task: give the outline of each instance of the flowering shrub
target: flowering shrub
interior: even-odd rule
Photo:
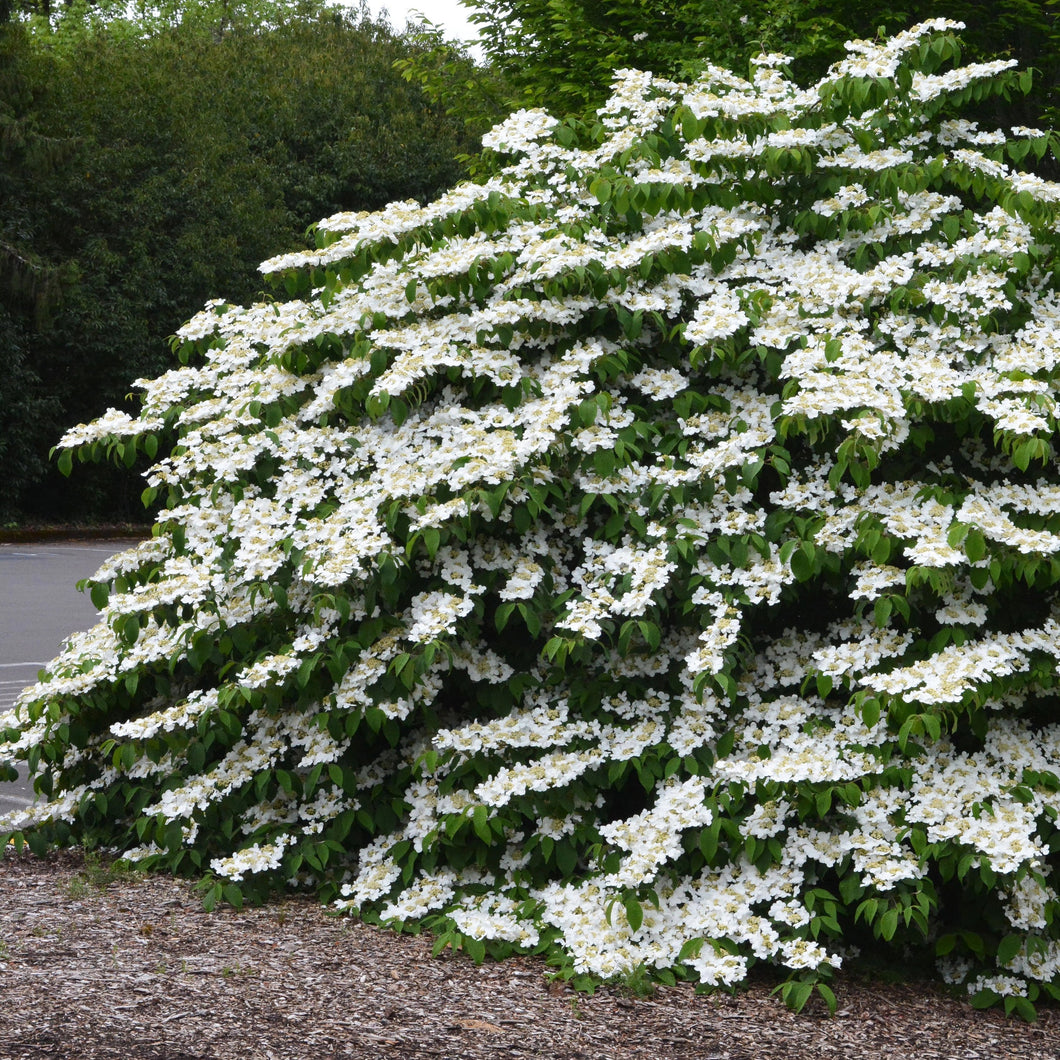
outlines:
[[[975,1000],[1032,1016],[1035,999],[1060,996],[1055,853],[1060,846],[1056,675],[1060,644],[1060,480],[1053,448],[1060,369],[1059,189],[1017,168],[1054,146],[1051,134],[987,132],[956,116],[957,104],[1018,89],[1021,76],[1003,62],[958,67],[953,25],[936,20],[877,45],[858,41],[818,85],[802,89],[784,77],[781,56],[761,56],[750,82],[715,68],[691,86],[623,70],[597,124],[557,121],[538,111],[516,113],[485,140],[507,162],[488,183],[460,186],[434,203],[331,218],[319,225],[319,248],[265,263],[290,298],[244,308],[212,303],[178,333],[183,366],[146,382],[139,418],[113,412],[66,435],[63,458],[165,453],[148,474],[148,493],[167,499],[152,539],[106,563],[88,584],[103,619],[71,642],[5,719],[7,753],[27,760],[47,801],[0,823],[32,848],[77,837],[111,845],[143,864],[205,875],[206,901],[259,899],[280,885],[314,888],[336,906],[395,926],[422,925],[474,956],[541,951],[575,981],[635,975],[732,986],[759,960],[792,970],[783,992],[799,1008],[858,945],[930,951]]]

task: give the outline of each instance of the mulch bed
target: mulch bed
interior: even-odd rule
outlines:
[[[1055,1060],[1060,1054],[1060,1010],[1046,1009],[1032,1026],[993,1011],[980,1013],[929,983],[876,983],[850,976],[837,979],[839,1010],[834,1019],[816,1002],[796,1017],[770,992],[771,982],[756,982],[736,995],[697,996],[690,987],[664,988],[644,999],[607,987],[588,997],[549,980],[544,962],[527,957],[477,966],[460,954],[431,958],[429,937],[397,934],[333,915],[311,900],[291,898],[258,909],[203,911],[189,882],[117,871],[106,862],[68,851],[41,859],[9,850],[0,860],[0,1059],[58,1057],[67,1060],[372,1060],[495,1060],[500,1057],[564,1060],[783,1060],[833,1058],[848,1060]]]

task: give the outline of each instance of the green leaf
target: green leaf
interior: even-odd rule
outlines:
[[[520,602],[517,607],[531,637],[537,637],[541,629],[541,620],[536,610]]]
[[[210,912],[214,910],[222,896],[222,885],[219,883],[215,883],[206,890],[202,902],[202,907],[205,911]]]
[[[677,958],[678,963],[683,963],[690,958],[697,957],[702,950],[705,940],[701,937],[687,939],[683,944]]]
[[[127,644],[132,645],[136,643],[141,627],[140,616],[133,614],[125,617],[121,622],[121,637]]]
[[[611,198],[613,189],[610,181],[604,178],[597,178],[590,183],[590,193],[595,196],[598,202],[602,204],[608,202]]]
[[[1011,934],[1002,939],[998,946],[996,959],[999,966],[1003,967],[1007,967],[1022,949],[1024,942],[1022,936]]]
[[[880,904],[879,900],[875,898],[867,898],[860,903],[855,913],[855,923],[862,917],[867,924],[873,922]]]
[[[126,773],[134,768],[140,757],[139,753],[134,745],[130,743],[126,743],[121,746],[120,752],[120,759],[121,767]]]
[[[879,919],[876,925],[876,931],[879,937],[889,942],[894,936],[897,930],[898,924],[898,909],[890,908]]]
[[[783,1000],[788,1009],[797,1014],[801,1012],[812,995],[815,984],[811,981],[801,980],[787,982],[780,988]]]
[[[814,576],[816,568],[815,560],[816,550],[810,542],[802,542],[799,547],[792,555],[790,561],[791,570],[797,581],[805,582]]]
[[[557,866],[564,879],[572,877],[577,867],[578,859],[577,850],[571,842],[564,840],[557,843],[554,849],[554,854]]]
[[[864,724],[869,728],[875,727],[879,720],[881,715],[881,705],[878,699],[872,698],[866,698],[861,707],[861,714]]]
[[[1034,1004],[1026,997],[1011,996],[1006,998],[1006,1005],[1011,1004],[1011,1011],[1018,1015],[1027,1023],[1033,1023],[1037,1022],[1037,1013]]]
[[[233,883],[224,885],[222,889],[223,896],[226,902],[238,910],[243,908],[244,901],[242,891],[240,887]]]
[[[970,1003],[973,1008],[978,1009],[984,1009],[989,1008],[997,1004],[1001,1000],[1000,996],[992,990],[986,989],[978,992],[970,997]]]
[[[837,1000],[835,994],[828,985],[822,982],[818,982],[816,986],[817,991],[824,1000],[826,1004],[830,1016],[835,1016],[837,1009]]]
[[[461,942],[461,946],[466,953],[470,956],[476,965],[482,964],[486,956],[486,946],[483,940],[477,939],[464,935]]]
[[[474,807],[473,814],[473,828],[477,836],[487,845],[491,843],[493,838],[493,834],[488,821],[488,811],[485,805],[479,804]]]
[[[964,546],[966,554],[971,562],[975,563],[984,558],[987,551],[985,538],[981,531],[976,528],[970,528],[964,540]]]
[[[635,932],[639,930],[643,922],[644,914],[643,907],[638,899],[634,896],[624,899],[623,904],[628,922],[632,931]]]
[[[659,648],[661,641],[661,631],[655,623],[642,620],[638,620],[637,625],[649,649],[654,651]]]
[[[955,933],[948,933],[939,937],[935,945],[935,953],[938,958],[946,955],[953,951],[958,937]]]

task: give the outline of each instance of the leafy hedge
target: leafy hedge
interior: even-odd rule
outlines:
[[[470,75],[458,51],[437,30],[420,34],[430,50],[416,52],[396,64],[451,113],[474,121],[495,113],[498,101],[507,100],[505,111],[542,105],[561,118],[600,106],[606,97],[614,68],[645,69],[665,78],[693,79],[707,61],[742,73],[757,51],[789,53],[796,80],[816,79],[843,54],[845,41],[897,32],[923,19],[941,17],[965,23],[960,35],[964,58],[973,62],[1012,57],[1036,74],[1033,94],[981,101],[976,116],[989,124],[1055,125],[1060,108],[1060,13],[1054,3],[1035,0],[892,0],[879,4],[853,4],[846,0],[599,0],[463,0],[478,31],[478,47],[488,62]]]
[[[81,6],[64,7],[56,30],[0,24],[0,305],[26,333],[22,351],[48,401],[25,430],[18,405],[0,387],[0,445],[6,453],[0,519],[19,515],[52,521],[136,519],[138,489],[125,499],[114,477],[94,471],[68,483],[46,466],[48,450],[66,429],[124,401],[130,378],[158,374],[175,364],[165,340],[217,290],[240,302],[258,297],[262,281],[255,268],[263,258],[299,244],[311,222],[340,210],[379,208],[394,199],[431,200],[466,173],[453,157],[475,143],[391,67],[418,47],[357,11],[338,11],[316,1],[257,5],[274,11],[271,20],[228,4],[186,3],[180,21],[155,25],[149,15],[99,22]]]
[[[489,182],[461,185],[425,207],[410,202],[321,222],[316,251],[274,257],[263,266],[288,298],[242,308],[215,301],[180,331],[182,367],[144,382],[140,418],[113,412],[65,437],[64,458],[151,456],[147,494],[165,502],[153,539],[107,563],[87,585],[104,618],[70,645],[5,719],[8,752],[28,761],[48,802],[0,823],[32,848],[76,840],[108,844],[143,865],[204,876],[206,902],[256,900],[285,885],[312,889],[337,906],[399,927],[423,925],[475,957],[538,950],[577,983],[635,975],[733,986],[759,961],[789,969],[785,998],[799,1008],[860,945],[930,956],[979,1003],[1033,1016],[1036,1000],[1060,994],[1054,870],[1060,839],[1056,676],[1060,639],[1060,484],[1054,447],[1058,369],[1057,187],[1019,169],[1057,146],[1053,134],[984,132],[956,115],[959,105],[1019,90],[1027,78],[1004,62],[957,67],[954,25],[937,20],[878,44],[860,43],[817,84],[803,89],[785,77],[783,56],[760,56],[752,82],[713,67],[691,85],[622,70],[598,122],[559,122],[541,111],[517,112],[485,139],[504,164]]]

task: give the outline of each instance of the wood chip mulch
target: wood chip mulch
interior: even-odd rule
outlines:
[[[313,901],[291,898],[259,909],[203,911],[189,883],[169,878],[118,873],[106,864],[68,852],[41,859],[9,850],[0,857],[0,1057],[75,1060],[371,1060],[485,1060],[535,1058],[554,1060],[820,1060],[1055,1060],[1060,1054],[1060,1011],[1047,1008],[1033,1026],[992,1011],[983,1014],[927,983],[884,984],[846,976],[836,981],[839,1011],[833,1019],[817,1001],[795,1017],[762,981],[735,995],[696,996],[690,987],[663,988],[647,999],[608,989],[586,997],[550,980],[540,959],[520,958],[477,966],[463,956],[431,957],[428,937],[397,934],[331,915]]]

